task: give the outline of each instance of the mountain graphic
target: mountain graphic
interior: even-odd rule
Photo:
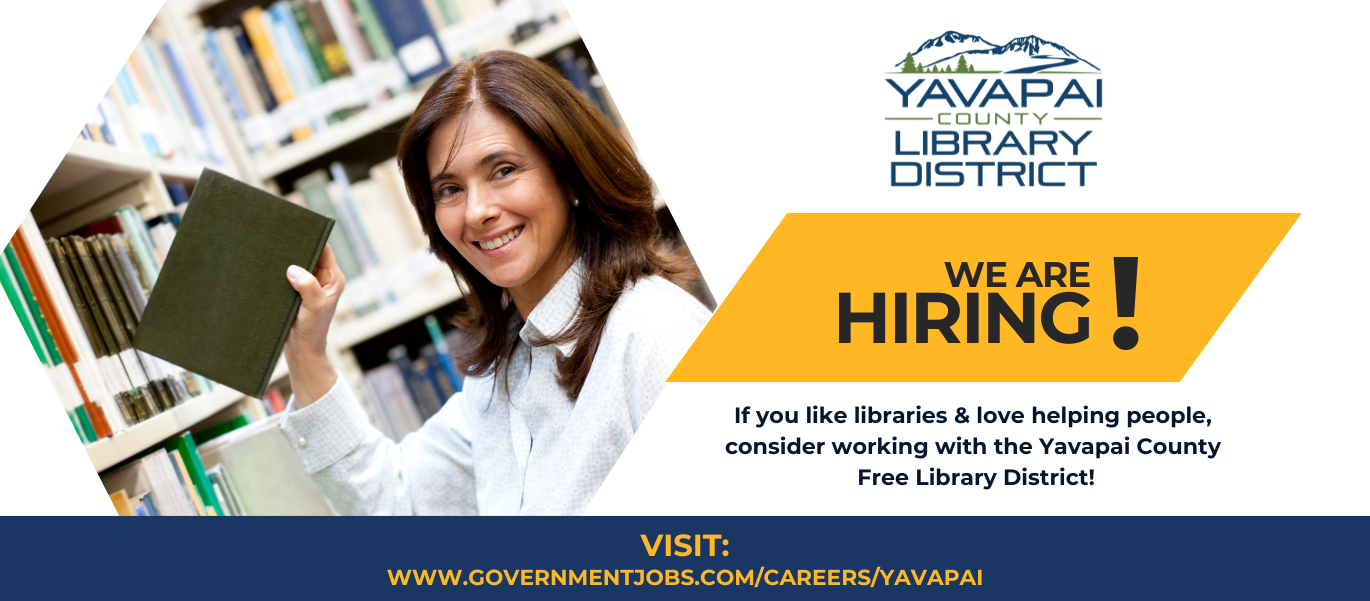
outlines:
[[[958,55],[965,52],[996,49],[998,46],[978,36],[966,35],[953,31],[948,31],[940,36],[925,41],[913,54],[915,60],[927,66]]]
[[[1052,69],[1060,69],[1069,71],[1102,72],[1098,67],[1061,45],[1035,36],[1018,37],[1001,46],[989,42],[978,36],[962,34],[954,31],[949,31],[939,36],[925,41],[912,55],[914,61],[926,68],[951,66],[954,70],[962,57],[978,72],[1031,73]],[[895,66],[903,67],[902,60]]]

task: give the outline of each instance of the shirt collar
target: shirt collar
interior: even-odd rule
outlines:
[[[582,277],[582,261],[578,258],[530,313],[519,333],[520,338],[531,347],[543,338],[561,333],[570,323],[579,310],[580,293]],[[570,356],[576,346],[573,340],[554,345],[563,356]]]

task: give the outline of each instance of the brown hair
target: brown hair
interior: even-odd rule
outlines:
[[[466,344],[456,351],[457,361],[465,376],[482,377],[497,373],[512,352],[514,341],[509,322],[517,312],[512,303],[503,303],[503,289],[489,281],[465,260],[438,228],[427,163],[427,145],[438,126],[449,119],[463,119],[477,106],[508,118],[544,150],[559,184],[570,186],[581,205],[573,210],[570,231],[574,251],[582,260],[583,273],[577,313],[566,329],[536,342],[541,345],[574,342],[572,355],[558,360],[558,383],[573,401],[577,398],[588,374],[610,311],[625,287],[644,276],[661,275],[677,281],[691,276],[692,263],[657,251],[658,226],[654,209],[651,179],[617,129],[553,68],[539,61],[511,51],[487,52],[439,74],[400,133],[398,157],[407,190],[433,251],[469,289],[466,311],[458,316],[456,325],[468,333]]]

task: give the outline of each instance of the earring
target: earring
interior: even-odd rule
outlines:
[[[573,207],[577,207],[580,206],[580,202],[578,198],[574,198],[571,204],[572,204]]]

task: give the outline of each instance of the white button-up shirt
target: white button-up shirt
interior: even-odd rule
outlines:
[[[371,425],[351,390],[341,377],[330,391],[310,406],[295,410],[293,398],[281,425],[304,467],[339,512],[346,514],[581,514],[658,397],[666,379],[709,318],[710,312],[688,293],[661,277],[644,278],[623,292],[610,313],[594,359],[578,400],[573,403],[557,384],[557,358],[573,349],[572,344],[532,346],[541,336],[561,332],[577,311],[582,267],[578,260],[534,309],[520,329],[512,359],[494,377],[466,378],[463,388],[418,430],[396,444]]]

